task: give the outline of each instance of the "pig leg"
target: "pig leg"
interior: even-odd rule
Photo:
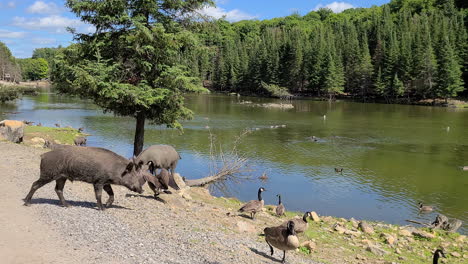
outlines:
[[[26,206],[30,205],[30,201],[32,197],[36,190],[40,188],[46,184],[52,181],[51,179],[43,179],[41,178],[39,179],[33,183],[30,191],[24,200],[25,201],[24,205]]]
[[[64,207],[68,207],[70,206],[65,200],[63,194],[63,189],[67,179],[65,178],[60,178],[56,180],[56,185],[55,190],[60,200],[60,201]]]
[[[102,195],[103,184],[95,184],[97,183],[93,184],[96,198],[97,202],[97,206],[99,210],[105,210],[104,206],[102,204],[102,199],[101,201]]]
[[[105,184],[103,187],[103,188],[107,193],[109,196],[109,197],[106,203],[106,207],[110,207],[112,204],[114,200],[114,194],[110,184]]]

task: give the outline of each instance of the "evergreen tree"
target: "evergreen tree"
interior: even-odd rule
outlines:
[[[178,120],[192,117],[192,112],[184,106],[183,91],[202,91],[198,78],[190,77],[186,68],[181,65],[181,56],[185,50],[193,48],[194,38],[182,25],[189,25],[186,14],[191,14],[209,1],[203,0],[193,0],[189,1],[177,0],[137,1],[116,0],[112,1],[66,0],[66,6],[83,21],[96,27],[96,32],[89,34],[73,34],[79,43],[71,46],[62,52],[57,61],[57,69],[54,75],[59,88],[63,91],[91,99],[106,111],[111,111],[118,115],[136,117],[136,124],[134,146],[134,155],[138,155],[143,149],[145,120],[148,119],[157,124],[165,124],[170,127],[182,128]]]
[[[461,78],[461,67],[456,56],[452,46],[449,41],[448,37],[446,37],[441,44],[440,55],[438,59],[438,67],[437,82],[436,95],[441,97],[447,100],[447,98],[455,96],[460,92],[463,91],[463,82]]]

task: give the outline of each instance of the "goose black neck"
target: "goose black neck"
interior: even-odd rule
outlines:
[[[282,202],[281,199],[281,195],[278,195],[279,200],[279,204],[283,203]]]
[[[258,192],[258,200],[261,201],[262,199],[261,193],[262,193],[261,189],[259,189]]]
[[[308,212],[306,212],[303,216],[303,218],[302,218],[304,222],[308,222],[307,221]]]
[[[434,254],[433,260],[433,264],[438,264],[438,260],[440,256],[439,251],[440,253],[440,250],[436,250]]]

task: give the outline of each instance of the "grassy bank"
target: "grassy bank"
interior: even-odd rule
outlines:
[[[447,259],[441,259],[439,263],[468,263],[468,242],[465,236],[458,233],[451,233],[440,230],[431,230],[427,228],[418,228],[411,226],[402,226],[370,221],[366,222],[373,228],[373,233],[365,233],[358,226],[360,221],[352,219],[347,219],[328,216],[320,216],[318,221],[309,220],[309,229],[298,236],[301,243],[311,241],[312,246],[305,245],[298,250],[299,254],[303,254],[315,260],[325,263],[410,263],[415,264],[432,263],[433,252],[438,248],[442,248],[446,254]],[[256,233],[252,234],[257,236],[257,241],[265,241],[262,232],[264,227],[278,225],[283,222],[294,217],[302,217],[303,213],[288,211],[284,217],[275,216],[275,205],[266,205],[263,213],[258,214],[256,221],[237,216],[237,210],[244,203],[234,198],[216,198],[202,191],[198,191],[192,188],[191,195],[193,199],[227,212],[234,219],[247,222],[255,227]],[[229,224],[225,225],[229,228]]]
[[[25,129],[24,142],[28,145],[38,145],[43,141],[36,139],[39,138],[60,144],[67,144],[71,145],[74,144],[74,138],[81,136],[86,136],[86,134],[80,133],[77,129],[71,128],[59,128],[39,126],[26,126]]]
[[[8,101],[13,100],[19,97],[23,94],[29,94],[36,95],[37,93],[37,89],[29,86],[11,85],[6,85],[0,84],[0,102],[4,102]]]

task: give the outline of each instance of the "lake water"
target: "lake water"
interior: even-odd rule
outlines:
[[[277,204],[276,194],[281,193],[286,209],[299,211],[312,210],[319,214],[358,219],[378,220],[396,224],[407,224],[404,219],[414,219],[429,223],[439,213],[468,222],[468,171],[462,171],[459,166],[468,166],[468,111],[446,108],[401,105],[367,104],[348,102],[323,102],[307,100],[291,101],[295,108],[284,110],[255,106],[262,103],[281,102],[273,99],[238,97],[219,95],[187,96],[186,104],[196,113],[193,120],[183,122],[184,133],[158,126],[146,124],[145,147],[154,144],[169,144],[175,146],[182,156],[177,171],[187,178],[200,178],[210,174],[210,131],[227,150],[236,137],[246,129],[255,129],[241,140],[239,151],[249,157],[252,180],[239,183],[227,183],[229,195],[244,200],[256,199],[258,187],[262,186],[269,190],[263,194],[266,204]],[[132,155],[135,119],[105,114],[90,102],[45,92],[35,97],[25,96],[22,100],[0,105],[0,119],[31,120],[50,127],[59,122],[62,126],[85,127],[86,132],[92,134],[88,139],[88,146],[98,146],[108,148],[126,157]],[[420,215],[417,208],[417,201],[436,207],[433,213]],[[269,176],[265,183],[257,178],[265,172]],[[336,173],[334,167],[343,167],[343,173]],[[215,188],[214,195],[227,195]],[[468,229],[466,223],[460,232],[467,233]],[[310,140],[311,135],[318,137],[318,142]],[[241,104],[248,99],[253,104]],[[276,125],[286,125],[279,128],[269,128]]]

